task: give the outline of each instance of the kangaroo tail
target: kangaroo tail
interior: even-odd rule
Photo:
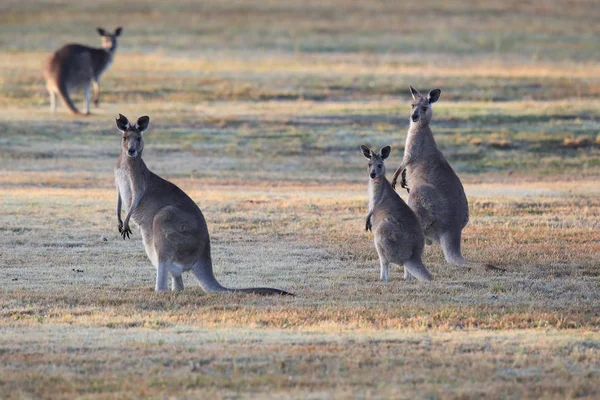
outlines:
[[[404,266],[412,276],[419,280],[432,281],[433,277],[420,260],[411,260],[404,262]]]
[[[65,83],[63,82],[58,82],[57,86],[58,94],[63,104],[68,108],[71,113],[76,114],[82,114],[75,106],[71,100]]]
[[[454,255],[446,260],[451,264],[453,264],[473,268],[481,268],[487,271],[500,272],[506,272],[506,269],[492,265],[493,264],[475,262],[464,259],[461,255]]]
[[[506,269],[489,264],[485,263],[482,263],[468,262],[468,265],[471,265],[477,267],[482,267],[486,270],[488,271],[499,272],[506,272]]]
[[[498,272],[506,272],[506,269],[499,267],[493,265],[488,263],[481,263],[470,261],[465,259],[461,256],[458,257],[454,256],[448,262],[452,264],[464,266],[472,268],[481,268],[487,271]]]
[[[279,295],[294,296],[293,294],[280,289],[270,288],[240,288],[242,289],[229,288],[222,286],[216,279],[212,270],[212,264],[209,259],[208,261],[197,263],[191,270],[199,282],[202,289],[206,292],[233,292],[252,293],[262,295]]]
[[[444,255],[448,263],[458,265],[476,268],[484,268],[485,270],[499,272],[505,272],[505,269],[494,266],[490,264],[473,262],[464,259],[461,253],[461,231],[456,232],[449,232],[440,236],[440,244],[444,253]]]
[[[295,296],[294,294],[280,289],[270,288],[245,288],[241,289],[228,289],[229,291],[236,292],[251,293],[261,295],[276,295],[291,296]]]

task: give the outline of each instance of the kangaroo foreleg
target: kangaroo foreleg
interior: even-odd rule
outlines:
[[[132,234],[132,232],[129,225],[130,217],[131,219],[132,214],[137,207],[141,199],[142,195],[142,191],[139,191],[135,193],[134,198],[130,207],[129,208],[128,213],[124,221],[123,222],[123,226],[121,234],[123,238],[123,239],[128,238],[130,238],[130,234]]]
[[[119,233],[122,233],[123,229],[123,221],[121,217],[122,201],[122,199],[118,190],[117,191],[118,196],[117,205],[117,211],[118,229]]]
[[[398,178],[400,175],[405,169],[402,163],[398,168],[393,175],[391,182],[391,185],[393,189],[395,189],[397,182]]]
[[[371,216],[372,218],[373,211],[370,211],[366,217],[365,228],[366,231],[371,231],[372,229]]]
[[[401,187],[406,189],[408,194],[409,192],[410,194],[410,189],[407,185],[406,177],[406,173],[407,171],[405,167],[402,171],[401,176]]]

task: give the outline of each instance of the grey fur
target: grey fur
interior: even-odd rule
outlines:
[[[385,169],[384,160],[389,156],[391,149],[388,145],[376,153],[364,145],[360,147],[364,155],[369,161],[369,212],[366,218],[366,230],[373,231],[375,244],[380,260],[380,280],[389,281],[389,264],[404,265],[404,279],[408,280],[414,277],[420,280],[431,280],[432,276],[422,263],[422,256],[424,245],[424,235],[417,218],[414,213],[393,189],[385,176]]]
[[[441,92],[439,89],[432,90],[427,97],[422,96],[415,88],[410,87],[414,102],[411,109],[410,122],[403,161],[393,177],[391,186],[395,188],[398,177],[401,173],[406,177],[402,180],[401,187],[410,188],[407,202],[419,219],[428,244],[432,242],[440,243],[447,263],[463,265],[470,263],[461,256],[461,232],[469,220],[469,213],[468,202],[461,181],[438,148],[434,139],[430,126],[432,115],[432,104],[438,100]]]
[[[56,111],[56,95],[58,95],[65,106],[74,114],[90,114],[90,90],[93,90],[93,100],[97,107],[99,103],[99,82],[102,75],[112,63],[117,47],[117,37],[122,33],[122,28],[117,28],[113,34],[107,33],[103,28],[97,28],[98,32],[103,38],[102,48],[95,48],[77,44],[67,44],[51,55],[46,61],[44,68],[44,76],[50,97],[52,111]],[[85,100],[85,113],[80,112],[70,99],[70,92],[75,89],[83,89]]]
[[[142,159],[144,143],[143,134],[150,122],[147,116],[139,118],[136,124],[132,126],[124,116],[120,114],[116,125],[123,135],[121,153],[115,168],[115,179],[118,197],[117,204],[118,229],[124,239],[131,235],[130,220],[136,223],[140,230],[146,252],[157,271],[155,291],[164,291],[168,289],[168,276],[172,278],[173,290],[183,290],[182,272],[191,270],[205,292],[239,291],[260,294],[276,294],[289,295],[290,293],[278,289],[266,288],[231,289],[224,287],[216,280],[213,273],[209,235],[206,222],[202,213],[196,203],[174,184],[161,178],[149,170]],[[123,203],[128,210],[125,220],[121,220],[121,210]]]

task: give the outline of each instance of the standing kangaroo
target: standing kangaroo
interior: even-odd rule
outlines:
[[[90,113],[90,87],[94,92],[94,104],[98,107],[99,99],[99,81],[102,75],[112,63],[117,47],[117,37],[122,33],[122,28],[118,27],[112,35],[101,28],[97,28],[98,33],[102,36],[102,48],[94,48],[78,44],[67,44],[51,55],[46,61],[44,68],[44,76],[50,97],[51,108],[54,113],[56,109],[56,94],[60,97],[64,105],[74,114],[82,114],[74,105],[69,96],[72,89],[84,89],[86,115]]]
[[[432,105],[440,98],[441,89],[434,89],[425,97],[410,85],[411,93],[414,100],[410,117],[410,125],[407,136],[403,160],[400,166],[393,175],[391,186],[395,188],[399,175],[402,174],[401,187],[409,189],[408,204],[418,217],[428,245],[432,242],[440,243],[447,263],[462,265],[481,265],[465,260],[461,255],[461,231],[467,225],[469,218],[468,202],[461,181],[438,148],[434,139],[430,126],[432,115]],[[502,270],[490,265],[484,265],[489,269]]]
[[[115,123],[122,134],[121,152],[115,168],[115,178],[118,195],[117,207],[118,229],[124,239],[131,234],[130,219],[139,226],[146,252],[150,260],[157,270],[155,291],[164,291],[168,290],[168,274],[172,276],[172,290],[183,290],[182,272],[191,270],[200,283],[203,290],[207,292],[246,292],[260,294],[272,294],[291,295],[280,289],[264,288],[230,289],[222,286],[215,278],[213,273],[209,235],[204,217],[196,203],[174,184],[159,177],[147,168],[142,158],[142,153],[144,146],[143,134],[149,126],[149,116],[140,117],[135,125],[130,125],[126,117],[120,114]],[[123,202],[128,210],[125,220],[121,220],[121,209]]]
[[[371,230],[374,234],[374,241],[381,263],[380,280],[389,281],[389,264],[404,265],[404,280],[414,277],[420,280],[431,280],[432,276],[422,263],[422,256],[424,245],[424,235],[416,215],[394,190],[385,176],[385,168],[384,161],[389,155],[391,151],[390,146],[385,146],[377,154],[366,146],[362,144],[361,149],[365,157],[369,160],[368,169],[370,178],[369,183],[369,212],[366,218],[366,231]]]

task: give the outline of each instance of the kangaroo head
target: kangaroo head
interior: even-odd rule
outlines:
[[[122,29],[121,27],[118,27],[113,34],[107,33],[103,28],[97,27],[97,31],[102,38],[102,47],[108,50],[115,50],[117,45],[117,37],[121,35]]]
[[[361,145],[361,149],[364,156],[369,160],[368,165],[368,169],[370,178],[374,180],[385,176],[386,169],[385,168],[384,161],[389,155],[391,151],[391,146],[385,146],[380,149],[378,153],[375,152],[365,145]]]
[[[122,151],[129,157],[135,158],[136,157],[141,157],[144,145],[143,134],[149,126],[149,116],[141,116],[133,127],[124,115],[119,114],[119,118],[116,119],[117,128],[122,132]]]
[[[427,97],[423,97],[418,91],[409,85],[413,99],[411,111],[410,120],[411,124],[415,123],[426,124],[430,122],[432,115],[432,104],[436,102],[439,98],[441,93],[441,89],[434,89],[430,91]]]

